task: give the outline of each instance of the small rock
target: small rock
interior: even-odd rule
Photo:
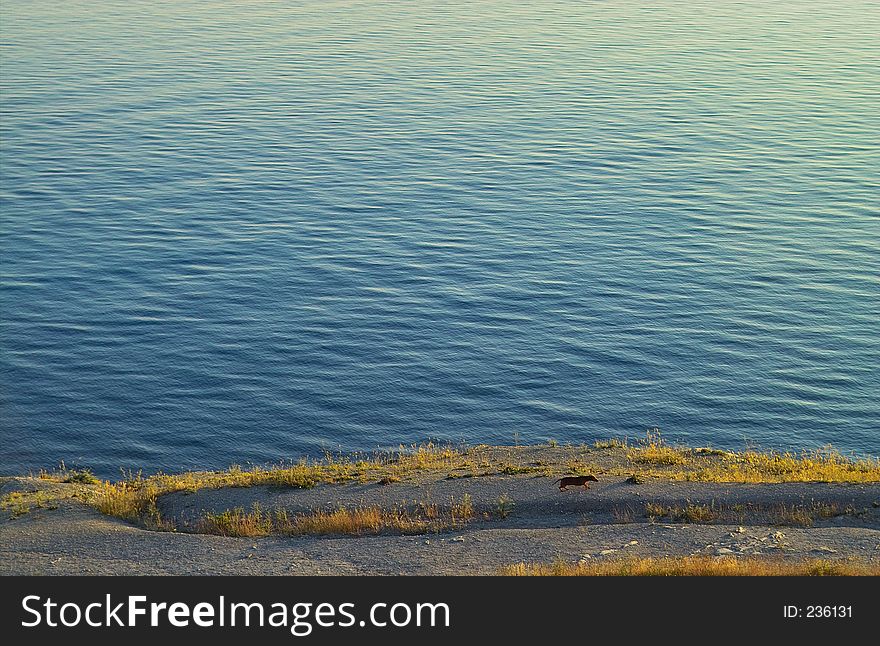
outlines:
[[[838,552],[834,549],[826,546],[820,546],[811,551],[829,554],[832,554]]]
[[[745,532],[745,528],[741,526],[739,526],[736,531],[738,533],[743,533]]]
[[[451,539],[450,538],[450,542],[464,542],[464,537],[460,536],[459,537],[455,537]]]
[[[733,555],[734,551],[728,548],[722,547],[721,547],[717,549],[715,553],[718,555]]]
[[[599,555],[605,556],[609,555],[615,552],[617,550],[611,549],[607,549],[600,551]]]
[[[773,539],[777,541],[781,541],[785,538],[785,534],[780,531],[776,531],[772,536]]]
[[[430,540],[426,540],[428,539],[424,540],[424,544],[427,545],[431,544],[430,543]]]
[[[627,545],[631,546],[640,544],[638,540],[631,540]]]

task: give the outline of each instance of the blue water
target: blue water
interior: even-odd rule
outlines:
[[[670,440],[723,447],[803,448],[832,444],[845,451],[880,455],[880,6],[871,2],[679,2],[469,1],[149,2],[142,0],[50,3],[4,0],[2,7],[2,159],[0,264],[0,474],[69,463],[114,476],[120,467],[173,470],[281,460],[328,449],[365,450],[431,439],[470,443],[585,442],[608,436],[637,437],[656,425]]]

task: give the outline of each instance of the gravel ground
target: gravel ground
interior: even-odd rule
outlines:
[[[705,554],[716,556],[770,555],[788,559],[818,558],[880,561],[880,484],[729,484],[650,481],[640,485],[628,484],[623,476],[603,477],[588,490],[572,489],[561,493],[548,476],[518,475],[433,480],[425,477],[384,486],[375,483],[320,486],[310,490],[259,487],[211,490],[165,496],[159,501],[163,517],[175,519],[182,530],[203,512],[259,503],[264,509],[281,508],[294,512],[351,504],[412,505],[429,500],[442,505],[469,493],[478,512],[475,520],[458,530],[414,536],[387,535],[367,536],[232,538],[191,533],[151,531],[102,515],[72,498],[59,501],[56,509],[36,508],[14,518],[7,510],[0,517],[0,574],[101,575],[136,574],[274,574],[377,574],[398,575],[493,574],[506,565],[522,562],[572,561],[621,557]],[[718,524],[674,523],[644,516],[647,501],[665,505],[709,504],[719,508],[740,505],[736,518],[722,518]],[[829,518],[817,518],[813,526],[783,526],[770,522],[763,510],[781,505],[833,505],[845,513]],[[0,492],[44,490],[63,495],[68,486],[27,478],[4,478],[0,484]],[[501,495],[513,501],[510,516],[499,519],[496,508]]]

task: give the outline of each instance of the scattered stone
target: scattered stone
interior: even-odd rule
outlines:
[[[745,528],[743,526],[739,526],[736,531],[736,532],[741,534],[745,532]]]
[[[464,542],[464,537],[460,536],[450,539],[450,542]]]
[[[820,546],[811,551],[829,554],[832,554],[837,552],[838,551],[834,549],[826,546]]]
[[[424,540],[424,544],[427,545],[431,544],[430,543],[430,540],[426,540],[428,539]]]
[[[606,549],[599,552],[600,556],[606,556],[611,554],[615,552],[617,550],[613,549]]]
[[[721,547],[717,549],[716,550],[715,554],[720,555],[733,555],[734,551],[731,549],[723,547]]]
[[[636,540],[631,540],[627,545],[629,546],[638,545],[640,541]]]

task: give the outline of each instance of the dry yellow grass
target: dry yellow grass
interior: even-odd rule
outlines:
[[[753,519],[759,518],[770,525],[795,526],[809,527],[813,525],[817,519],[825,519],[848,514],[857,514],[859,510],[833,502],[821,502],[815,501],[808,504],[766,504],[750,503],[724,504],[713,501],[709,504],[701,503],[691,503],[667,505],[661,503],[651,502],[645,503],[644,516],[652,520],[662,519],[667,522],[688,523],[744,523],[747,516]],[[615,516],[619,522],[633,522],[632,515],[628,521],[624,513],[615,511]]]
[[[726,453],[717,461],[705,466],[696,465],[693,470],[675,474],[678,479],[697,481],[712,481],[754,483],[785,482],[880,482],[880,460],[869,458],[849,458],[830,448],[820,450],[804,451],[799,454],[749,451],[741,453]]]
[[[666,445],[663,440],[658,429],[652,429],[647,432],[645,439],[640,441],[639,446],[627,448],[627,456],[633,463],[650,465],[667,466],[684,464],[686,460],[681,450]]]
[[[511,576],[801,576],[805,575],[824,576],[880,576],[880,563],[863,563],[821,560],[798,562],[753,557],[740,559],[697,556],[688,557],[634,558],[578,563],[559,561],[548,564],[530,564],[522,563],[509,566],[502,570],[501,574]]]
[[[103,513],[133,521],[145,521],[149,527],[167,527],[158,515],[156,501],[160,496],[179,491],[194,491],[204,488],[267,486],[309,488],[321,483],[367,482],[372,481],[390,485],[419,472],[442,474],[448,478],[496,475],[551,475],[563,470],[575,474],[596,472],[598,465],[590,455],[601,452],[602,460],[618,460],[619,464],[606,465],[601,472],[673,480],[758,483],[773,482],[880,482],[880,460],[874,458],[852,459],[830,448],[798,454],[748,451],[741,453],[732,453],[706,448],[693,449],[666,445],[658,430],[653,429],[635,447],[619,440],[600,442],[576,457],[572,448],[548,447],[549,457],[535,462],[533,452],[526,462],[517,451],[529,452],[530,447],[508,447],[507,455],[500,458],[498,449],[481,445],[471,448],[438,446],[431,443],[401,447],[395,453],[366,456],[335,456],[328,454],[322,459],[270,467],[232,468],[225,471],[160,474],[148,477],[130,473],[119,482],[97,481],[86,471],[71,471],[64,467],[52,473],[41,472],[38,477],[48,480],[82,485],[82,497]]]
[[[449,506],[441,506],[429,501],[421,503],[414,509],[397,508],[385,509],[375,505],[351,508],[343,507],[332,510],[317,510],[310,513],[291,515],[283,509],[265,510],[256,504],[249,512],[240,507],[217,513],[208,513],[196,524],[196,532],[229,536],[255,537],[273,534],[302,535],[319,535],[342,534],[352,535],[375,534],[386,531],[408,534],[416,534],[441,531],[460,527],[474,517],[474,511],[470,496],[466,495],[460,502],[453,501]]]
[[[337,483],[381,478],[388,483],[399,482],[401,474],[418,470],[447,470],[454,465],[465,461],[465,451],[428,444],[401,448],[393,455],[374,456],[370,459],[356,459],[326,455],[322,461],[302,461],[296,464],[274,467],[256,467],[245,469],[235,466],[226,471],[210,472],[189,472],[175,475],[159,474],[148,477],[131,473],[119,482],[100,481],[89,493],[88,501],[102,513],[130,520],[142,519],[146,516],[158,520],[156,501],[162,495],[180,491],[192,492],[204,488],[274,486],[310,488],[322,482]],[[61,481],[56,475],[43,473],[40,477]]]
[[[718,482],[761,483],[804,482],[880,482],[880,459],[849,457],[830,447],[794,453],[747,451],[737,453],[708,448],[675,447],[667,445],[657,429],[651,429],[638,445],[626,447],[626,457],[636,466],[642,466],[641,474],[675,480]]]
[[[363,508],[351,509],[343,508],[328,512],[319,512],[294,517],[289,526],[280,530],[284,533],[298,535],[304,534],[313,535],[340,534],[358,535],[366,533],[379,533],[383,531],[392,531],[406,534],[439,531],[453,526],[451,520],[446,520],[437,512],[424,515],[414,515],[404,510],[384,510],[375,506]]]
[[[667,506],[654,503],[646,503],[645,508],[645,515],[651,519],[662,518],[667,519],[673,522],[694,523],[709,523],[718,520],[721,516],[721,510],[713,503],[711,504],[700,504],[688,503],[685,505],[675,505]]]

